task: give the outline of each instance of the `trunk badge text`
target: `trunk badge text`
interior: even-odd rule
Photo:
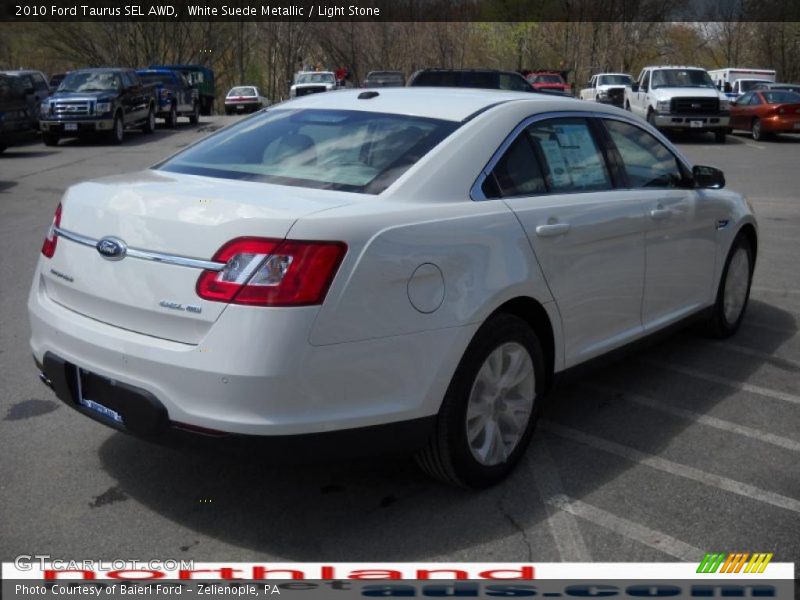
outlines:
[[[126,255],[127,251],[127,245],[120,239],[112,237],[104,237],[97,242],[96,247],[97,251],[106,259],[115,261],[123,259]]]
[[[159,306],[170,309],[189,312],[198,314],[202,312],[202,307],[195,305],[183,304],[176,302],[165,300],[159,301]]]

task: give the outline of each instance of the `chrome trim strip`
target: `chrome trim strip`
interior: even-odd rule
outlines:
[[[535,122],[556,118],[592,118],[616,120],[633,125],[650,133],[665,145],[670,152],[682,163],[690,174],[692,170],[691,162],[659,131],[631,113],[622,115],[603,111],[571,110],[558,110],[531,115],[519,123],[504,140],[480,173],[470,189],[470,199],[474,201],[484,201],[489,200],[482,191],[483,183],[507,150],[525,128]],[[607,191],[622,190],[627,188],[613,188]],[[548,195],[555,195],[555,193],[537,194],[537,196]]]
[[[126,256],[128,257],[185,267],[216,271],[220,271],[225,267],[225,263],[215,262],[143,250],[128,247]],[[95,248],[99,240],[86,236],[58,227],[54,227],[54,231],[57,236],[74,242],[82,245]]]

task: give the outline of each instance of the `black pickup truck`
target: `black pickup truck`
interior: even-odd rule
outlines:
[[[171,128],[176,126],[178,116],[187,116],[191,124],[199,123],[200,109],[199,95],[197,87],[190,83],[186,76],[182,73],[171,69],[150,68],[137,70],[137,75],[144,84],[151,84],[156,87],[157,103],[157,117],[164,119],[167,126]]]
[[[112,143],[122,143],[126,128],[139,128],[146,133],[154,132],[158,100],[154,86],[142,83],[134,70],[117,68],[100,68],[96,69],[82,69],[68,73],[57,90],[47,101],[42,103],[40,115],[40,126],[45,145],[57,145],[61,137],[80,137],[97,133],[105,134]]]
[[[33,139],[36,133],[35,124],[25,97],[31,90],[25,87],[26,83],[21,77],[0,73],[0,152],[4,151],[10,145],[29,139]]]

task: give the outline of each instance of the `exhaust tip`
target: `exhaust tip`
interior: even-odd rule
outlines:
[[[39,377],[40,381],[53,390],[53,386],[52,382],[46,375],[43,371],[39,371]]]

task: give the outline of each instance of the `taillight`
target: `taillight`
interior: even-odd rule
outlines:
[[[258,306],[297,306],[321,304],[347,250],[347,246],[340,242],[327,242],[282,240],[248,237],[241,237],[228,242],[217,251],[212,260],[226,265],[221,271],[204,270],[198,279],[196,287],[197,295],[206,300]]]
[[[56,209],[53,220],[45,237],[41,251],[44,256],[51,259],[55,252],[58,238],[55,231],[56,227],[60,226],[61,215],[62,211],[62,205],[59,203]]]

